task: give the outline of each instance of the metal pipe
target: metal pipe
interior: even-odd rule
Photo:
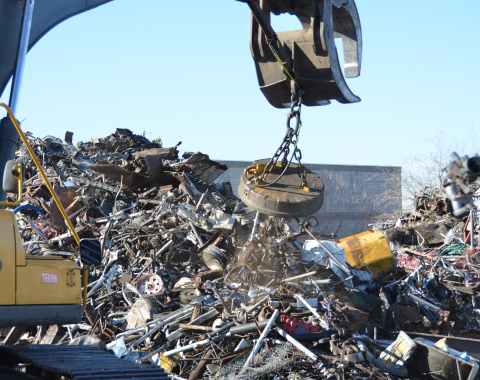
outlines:
[[[205,243],[204,242],[194,224],[190,221],[188,222],[197,240],[198,245],[199,247],[203,247]]]
[[[173,241],[172,239],[168,241],[160,250],[155,253],[153,258],[156,259],[157,257],[158,256],[165,252],[173,243]]]
[[[195,380],[202,377],[209,359],[212,357],[214,352],[212,348],[210,348],[199,363],[194,371],[190,375],[188,380]]]
[[[270,297],[270,295],[267,295],[258,302],[250,307],[248,306],[243,303],[241,303],[241,308],[245,310],[248,314],[249,313],[265,303]]]
[[[253,322],[251,323],[241,324],[237,326],[232,326],[229,331],[232,335],[237,334],[249,334],[247,333],[258,331],[257,323]],[[266,320],[258,322],[258,326],[263,329],[269,322],[269,320]]]
[[[192,310],[186,310],[180,314],[174,315],[166,319],[161,322],[151,330],[144,335],[139,339],[137,340],[131,345],[129,350],[133,349],[135,347],[140,344],[146,339],[160,329],[171,322],[182,319],[189,314],[191,314]]]
[[[241,373],[246,369],[251,366],[252,363],[255,356],[258,352],[266,337],[277,318],[279,314],[279,310],[277,309],[276,309],[273,314],[265,328],[259,338],[251,352],[247,360],[244,365]]]
[[[296,308],[297,307],[297,303],[293,303],[280,301],[270,301],[269,300],[268,305],[273,308],[288,307]]]
[[[25,2],[22,25],[15,66],[15,72],[13,76],[12,85],[9,102],[9,105],[15,115],[18,102],[19,94],[22,81],[28,47],[29,38],[33,15],[33,9],[35,4],[35,0],[26,0]]]
[[[308,356],[315,361],[319,360],[317,355],[316,355],[311,351],[295,339],[290,335],[280,328],[277,328],[276,331],[284,338],[289,342],[291,343],[297,348]]]
[[[207,334],[208,337],[212,337],[220,334],[225,331],[230,329],[229,333],[231,334],[235,334],[231,330],[236,324],[235,320],[234,320],[219,328],[215,330],[211,333]]]

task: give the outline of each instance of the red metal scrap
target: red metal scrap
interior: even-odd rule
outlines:
[[[281,328],[290,335],[311,333],[320,332],[321,330],[320,326],[309,323],[302,320],[291,317],[292,316],[281,315],[280,318]]]

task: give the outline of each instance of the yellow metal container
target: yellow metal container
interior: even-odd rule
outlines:
[[[345,249],[345,259],[348,264],[356,268],[367,271],[366,265],[373,274],[373,278],[377,278],[380,271],[381,272],[393,268],[394,264],[394,259],[387,242],[386,238],[382,232],[371,230],[364,231],[365,232],[341,239],[337,243]]]

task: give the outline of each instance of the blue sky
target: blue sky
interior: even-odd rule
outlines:
[[[17,115],[24,131],[30,131],[39,137],[51,135],[63,138],[65,131],[74,131],[74,143],[108,135],[118,128],[128,128],[151,139],[161,137],[166,148],[182,140],[181,151],[200,151],[217,160],[252,160],[271,157],[284,137],[287,110],[274,109],[260,93],[249,45],[249,10],[246,4],[232,0],[213,1],[115,0],[110,3],[66,21],[48,33],[28,54]],[[434,139],[439,135],[462,154],[466,141],[471,149],[480,148],[471,133],[479,128],[480,38],[480,2],[475,0],[372,1],[356,0],[363,31],[362,76],[347,81],[351,90],[363,100],[357,104],[341,104],[334,101],[327,107],[302,107],[302,129],[299,141],[304,163],[375,165],[397,165],[435,150]],[[277,30],[288,29],[296,20],[291,16],[276,20]],[[1,99],[8,102],[8,88]]]

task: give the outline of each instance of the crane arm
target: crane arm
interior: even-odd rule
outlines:
[[[0,94],[2,94],[15,68],[17,52],[20,37],[22,22],[25,0],[0,0]],[[28,45],[28,50],[50,30],[63,21],[71,17],[111,1],[113,0],[36,0]]]

